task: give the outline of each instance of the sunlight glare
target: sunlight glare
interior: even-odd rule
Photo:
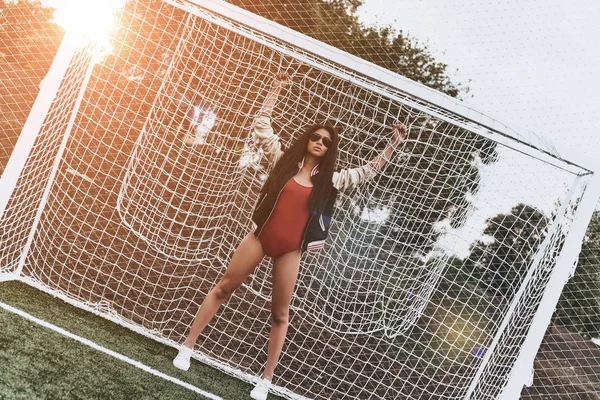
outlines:
[[[81,38],[83,43],[95,42],[97,47],[94,53],[95,56],[102,57],[112,52],[112,47],[108,39],[110,30],[113,28],[116,21],[116,12],[125,4],[126,0],[44,0],[42,4],[56,9],[53,16],[53,21],[64,28],[66,32],[74,33]]]

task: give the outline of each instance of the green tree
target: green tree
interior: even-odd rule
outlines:
[[[555,313],[555,320],[572,331],[582,334],[585,338],[600,337],[600,211],[596,211],[593,216],[585,236],[574,276],[568,282],[564,288]]]
[[[518,289],[545,235],[548,219],[544,214],[532,207],[521,203],[511,209],[510,213],[497,215],[486,220],[487,226],[482,234],[486,237],[477,241],[471,247],[469,256],[465,261],[462,272],[467,274],[469,283],[479,289],[499,298],[510,300]]]
[[[427,47],[390,26],[366,26],[360,23],[356,11],[363,4],[363,0],[294,0],[290,1],[280,0],[228,0],[233,4],[347,52],[454,97],[468,89],[451,81],[447,74],[447,65],[436,60],[428,51]]]

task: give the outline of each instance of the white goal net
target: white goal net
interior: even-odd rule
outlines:
[[[131,1],[124,7],[112,40],[113,52],[99,61],[92,44],[69,55],[70,43],[64,43],[53,68],[63,68],[52,85],[43,86],[38,101],[48,104],[47,114],[30,116],[31,149],[18,167],[24,145],[16,149],[3,175],[0,202],[0,276],[16,277],[171,345],[182,342],[201,301],[223,273],[236,246],[251,227],[250,217],[261,186],[271,168],[253,134],[252,125],[276,72],[285,71],[293,75],[293,84],[282,94],[273,114],[272,126],[287,147],[307,125],[327,121],[342,129],[338,168],[357,168],[378,155],[391,140],[391,125],[402,121],[408,128],[408,137],[381,172],[362,186],[346,188],[340,195],[326,247],[304,254],[292,306],[288,336],[274,381],[278,393],[288,398],[388,399],[395,398],[448,399],[497,399],[516,373],[528,368],[520,349],[554,306],[547,287],[562,289],[569,269],[576,262],[577,247],[591,213],[593,170],[560,159],[552,150],[441,94],[223,2]],[[270,316],[270,260],[265,258],[252,276],[223,307],[202,336],[196,349],[205,361],[248,381],[261,372],[266,356]],[[496,237],[503,246],[492,246],[476,234],[475,221],[488,219],[487,238]],[[522,205],[541,195],[546,206]],[[474,254],[467,263],[458,258],[470,249]]]

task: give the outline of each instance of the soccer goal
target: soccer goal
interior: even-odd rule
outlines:
[[[250,216],[270,167],[252,133],[252,124],[276,71],[288,72],[294,79],[274,110],[272,123],[283,144],[288,146],[305,126],[328,120],[341,129],[338,168],[353,168],[367,163],[390,142],[392,125],[401,121],[409,128],[408,136],[381,173],[363,185],[341,191],[325,248],[304,254],[291,312],[287,342],[275,375],[275,392],[287,398],[376,399],[513,399],[527,380],[537,349],[562,289],[576,261],[584,232],[600,194],[599,170],[562,159],[557,152],[448,96],[224,2],[199,0],[130,1],[122,10],[111,53],[99,61],[92,42],[83,47],[66,35],[0,181],[0,280],[18,279],[169,345],[181,344],[202,299],[222,275],[237,244],[251,228]],[[196,357],[245,381],[254,381],[265,363],[270,319],[270,262],[266,258],[247,282],[226,303],[199,341]],[[490,270],[483,261],[470,269],[456,260],[480,235],[477,224],[516,205],[532,201],[539,214],[522,212],[509,229],[519,234],[507,247],[518,250],[518,264],[500,250],[482,255],[511,274]]]

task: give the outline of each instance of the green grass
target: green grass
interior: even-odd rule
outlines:
[[[0,399],[200,399],[200,395],[89,347],[0,308]],[[19,282],[0,283],[0,301],[22,310],[34,316],[135,360],[159,371],[229,400],[248,399],[251,385],[229,376],[215,369],[193,360],[189,372],[183,372],[173,367],[171,363],[175,350],[104,319],[70,305],[45,293]],[[270,394],[269,400],[274,400],[279,398]]]

